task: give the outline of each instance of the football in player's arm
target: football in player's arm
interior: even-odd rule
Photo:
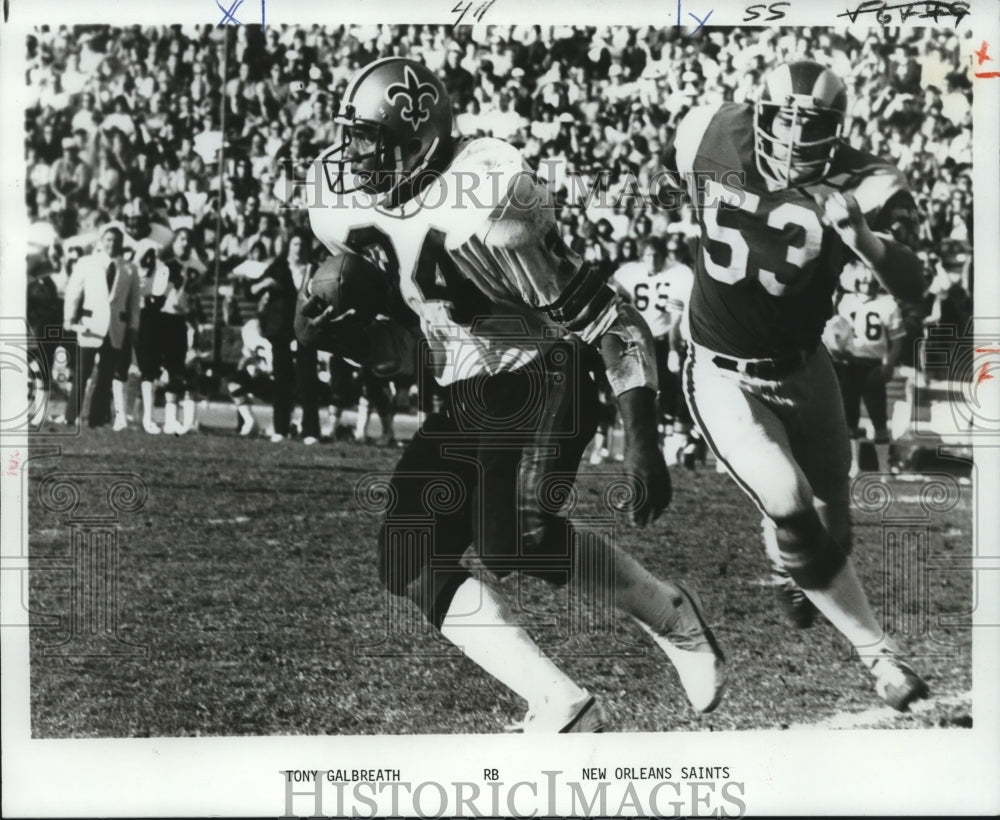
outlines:
[[[820,341],[840,271],[849,260],[860,260],[895,298],[912,301],[920,297],[923,284],[921,265],[911,246],[917,220],[916,206],[901,172],[888,162],[851,146],[841,137],[847,105],[847,88],[833,72],[810,60],[776,65],[765,74],[755,103],[729,103],[692,109],[680,122],[667,165],[693,199],[702,233],[689,312],[691,345],[685,372],[687,397],[696,421],[720,461],[762,512],[764,538],[779,599],[793,625],[804,629],[821,611],[851,643],[874,677],[878,695],[900,711],[929,690],[876,620],[850,559],[849,437],[833,363]]]
[[[394,321],[407,309],[418,317],[438,384],[447,392],[447,412],[431,415],[405,449],[391,481],[392,510],[387,511],[377,550],[380,579],[392,594],[409,597],[441,634],[462,648],[463,654],[529,702],[524,730],[595,731],[604,727],[599,705],[540,651],[525,631],[513,624],[502,597],[464,568],[460,558],[471,542],[488,569],[501,577],[516,571],[605,595],[644,628],[675,665],[690,703],[701,712],[718,704],[725,681],[724,660],[691,592],[653,576],[606,538],[581,538],[571,522],[544,502],[554,487],[571,482],[593,430],[596,390],[579,362],[581,343],[599,351],[625,423],[628,521],[641,526],[655,519],[670,501],[670,476],[658,448],[655,402],[657,380],[651,335],[641,317],[561,241],[548,188],[527,168],[517,149],[497,139],[454,140],[450,100],[440,80],[423,65],[403,58],[384,58],[362,68],[346,88],[337,120],[341,141],[322,155],[326,200],[349,198],[334,207],[310,208],[312,228],[334,257],[323,270],[325,284],[300,307],[299,330],[330,351],[376,369]],[[460,482],[454,507],[434,506],[436,481]],[[431,545],[412,522],[429,514],[436,521]],[[379,265],[359,263],[361,252],[378,257]]]

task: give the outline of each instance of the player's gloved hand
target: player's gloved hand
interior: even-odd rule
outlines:
[[[333,353],[343,354],[340,345],[348,345],[351,340],[356,341],[363,335],[363,330],[359,327],[355,310],[351,309],[337,314],[333,308],[317,295],[313,295],[304,300],[300,298],[295,315],[294,325],[295,335],[299,342]]]
[[[642,527],[656,519],[670,503],[672,492],[671,478],[658,443],[657,420],[655,393],[649,388],[642,387],[629,390],[619,395],[617,399],[624,426],[625,439],[624,468],[630,477],[631,497],[624,500],[619,509],[626,514],[626,519],[630,525]]]

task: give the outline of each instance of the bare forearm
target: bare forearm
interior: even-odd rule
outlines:
[[[922,264],[914,252],[905,245],[895,240],[880,236],[871,231],[861,230],[854,251],[875,273],[880,282],[894,297],[903,301],[919,301],[923,292],[923,275]]]

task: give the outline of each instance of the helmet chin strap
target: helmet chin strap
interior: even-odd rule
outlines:
[[[401,173],[399,182],[383,195],[382,204],[386,207],[395,208],[419,194],[419,190],[413,190],[411,183],[427,169],[441,144],[441,137],[435,137],[425,153],[422,161],[413,169],[404,176]],[[396,146],[396,165],[398,169],[402,164],[401,148]]]

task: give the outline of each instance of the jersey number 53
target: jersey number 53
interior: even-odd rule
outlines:
[[[705,182],[706,202],[711,203],[701,210],[704,239],[702,250],[705,269],[711,277],[726,284],[734,284],[746,278],[755,278],[768,293],[778,296],[802,291],[809,278],[802,270],[819,255],[823,237],[823,227],[816,213],[806,206],[788,200],[762,214],[760,196],[747,191],[738,192],[713,180]]]

